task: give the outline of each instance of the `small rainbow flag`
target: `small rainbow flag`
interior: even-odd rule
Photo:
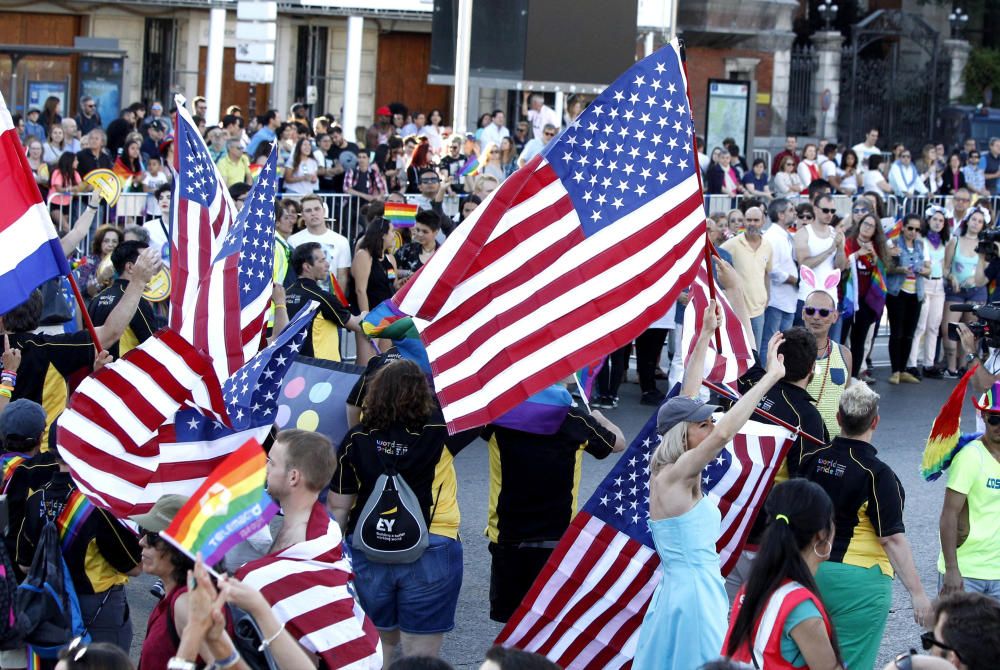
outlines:
[[[386,203],[384,207],[384,215],[387,220],[397,227],[412,227],[415,223],[415,218],[418,211],[418,205],[406,203]]]
[[[468,158],[458,174],[459,177],[463,177],[476,175],[482,167],[476,155],[472,154]]]
[[[871,268],[871,286],[865,298],[866,304],[877,314],[881,314],[886,302],[887,286],[884,277],[884,266],[880,258]]]
[[[365,334],[370,338],[381,338],[391,340],[402,357],[415,363],[429,376],[432,372],[426,350],[412,318],[400,311],[390,299],[384,301],[371,310],[362,322],[361,326]]]
[[[886,234],[886,238],[889,240],[894,240],[898,239],[901,235],[903,230],[903,224],[902,220],[897,220],[895,224]]]
[[[3,457],[2,466],[2,487],[5,488],[7,483],[10,479],[16,469],[27,460],[25,456],[11,452]]]
[[[82,527],[93,512],[95,507],[80,490],[73,490],[56,520],[56,525],[58,530],[63,551],[67,551],[70,546],[78,535]]]
[[[170,526],[159,535],[192,558],[200,551],[206,566],[217,564],[231,548],[265,526],[279,509],[264,489],[266,478],[266,455],[256,439],[251,439],[220,463],[179,512]]]

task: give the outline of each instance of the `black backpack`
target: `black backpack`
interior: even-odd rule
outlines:
[[[18,586],[15,576],[14,570],[7,551],[5,542],[0,541],[0,650],[9,650],[18,649],[24,646],[23,637],[17,627],[17,620],[15,606]]]
[[[91,641],[82,617],[78,598],[67,566],[63,558],[58,531],[55,522],[48,515],[43,493],[42,508],[46,518],[29,572],[25,580],[17,587],[15,604],[16,626],[24,641],[43,659],[56,659],[59,650],[79,636],[84,644]]]
[[[417,497],[395,467],[395,463],[388,463],[376,447],[375,452],[383,466],[383,473],[379,475],[372,492],[359,515],[353,534],[352,547],[364,553],[369,560],[378,563],[404,564],[414,562],[420,558],[429,545],[429,533]]]

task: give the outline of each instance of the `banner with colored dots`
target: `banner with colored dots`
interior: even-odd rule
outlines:
[[[279,430],[288,429],[298,429],[318,432],[328,436],[335,445],[342,440],[348,429],[345,402],[351,390],[365,369],[355,365],[308,357],[298,356],[287,371],[279,396],[275,422]]]

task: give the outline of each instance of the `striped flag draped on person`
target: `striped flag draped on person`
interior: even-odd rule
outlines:
[[[5,249],[0,267],[0,314],[5,313],[25,301],[33,290],[48,279],[69,274],[70,269],[48,212],[34,179],[22,145],[2,94],[0,94],[0,191],[4,197],[4,205],[0,212],[0,245]]]
[[[496,643],[540,653],[566,669],[627,667],[635,654],[640,625],[661,576],[660,562],[648,527],[649,461],[661,438],[656,432],[657,411],[653,414],[574,520],[513,617],[498,636]],[[716,546],[724,576],[735,566],[751,526],[773,482],[774,475],[791,443],[789,430],[750,420],[736,437],[702,473],[702,491],[718,505],[722,518],[720,536]]]
[[[634,339],[673,303],[681,289],[691,284],[698,263],[703,262],[705,218],[692,137],[693,130],[679,48],[676,41],[632,67],[600,95],[545,151],[505,181],[448,239],[429,262],[393,299],[402,311],[415,317],[431,363],[437,394],[451,432],[486,424],[534,393],[571,374]]]
[[[271,293],[274,231],[274,202],[278,180],[276,146],[272,150],[253,187],[242,210],[234,216],[235,207],[199,133],[183,104],[183,98],[178,98],[175,164],[177,179],[172,208],[170,327],[211,356],[220,379],[225,380],[258,352]]]
[[[704,379],[715,383],[733,384],[752,367],[754,360],[753,354],[754,342],[741,323],[725,293],[720,291],[715,298],[722,309],[721,323],[717,332],[721,336],[722,351],[717,350],[715,340],[711,341],[705,356]],[[707,271],[703,265],[699,270],[691,289],[690,300],[684,312],[684,321],[682,333],[682,350],[686,361],[690,356],[703,326],[700,316],[706,311],[710,298],[707,275]]]

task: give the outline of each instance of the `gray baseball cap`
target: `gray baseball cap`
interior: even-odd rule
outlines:
[[[172,522],[174,518],[189,498],[179,494],[165,494],[159,498],[150,510],[144,514],[133,515],[128,517],[146,531],[157,533],[167,528]]]
[[[657,415],[657,433],[661,435],[666,433],[677,424],[683,421],[690,422],[698,422],[706,420],[711,417],[713,413],[719,410],[719,406],[706,403],[702,400],[681,396],[677,396],[670,399],[659,408]]]

